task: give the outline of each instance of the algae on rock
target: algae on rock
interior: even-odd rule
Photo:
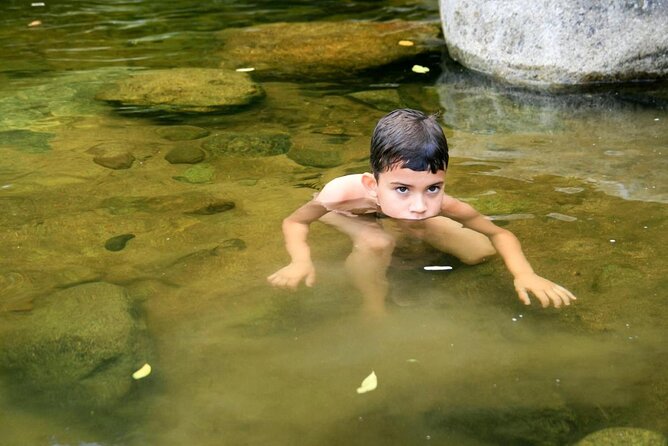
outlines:
[[[388,22],[334,22],[274,23],[245,28],[228,28],[217,34],[224,42],[222,66],[233,68],[253,67],[259,75],[267,77],[293,79],[349,76],[357,72],[382,66],[431,52],[440,51],[443,44],[438,23],[396,20]],[[398,43],[403,40],[411,40],[415,45],[405,47]]]

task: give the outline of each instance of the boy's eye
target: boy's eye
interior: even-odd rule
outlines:
[[[439,186],[433,185],[435,186],[431,186],[428,188],[428,192],[433,193],[440,191],[440,186]]]
[[[394,189],[398,192],[398,193],[403,194],[408,192],[408,188],[404,186],[399,186]]]

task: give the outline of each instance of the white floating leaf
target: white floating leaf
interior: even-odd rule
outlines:
[[[451,266],[441,266],[435,265],[433,266],[424,266],[424,270],[427,271],[440,271],[451,270],[454,268]]]
[[[238,68],[234,71],[241,72],[250,72],[255,71],[255,68],[253,67],[245,67],[241,68]]]
[[[150,374],[151,372],[151,366],[147,363],[146,362],[143,366],[132,374],[132,378],[136,380],[138,380],[144,378]]]
[[[370,375],[369,375],[362,381],[361,386],[357,389],[357,393],[360,394],[368,392],[377,389],[377,376],[373,370]]]
[[[412,71],[416,73],[423,74],[427,73],[431,70],[427,67],[426,67],[419,65],[413,65],[412,70]]]

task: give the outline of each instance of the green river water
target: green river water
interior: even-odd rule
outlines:
[[[15,342],[7,328],[26,320],[57,291],[100,280],[124,287],[137,304],[151,348],[128,373],[129,393],[114,403],[68,404],[67,388],[59,400],[43,397],[21,372],[0,373],[0,445],[8,445],[546,445],[573,444],[590,433],[608,427],[636,427],[668,434],[667,266],[668,86],[648,83],[548,95],[513,90],[468,71],[438,53],[418,59],[432,70],[426,75],[411,73],[412,62],[334,79],[255,78],[267,94],[261,103],[227,114],[146,114],[94,100],[96,92],[128,69],[219,67],[221,43],[215,33],[223,29],[277,22],[439,20],[435,1],[244,1],[55,0],[44,3],[5,0],[0,25],[0,334]],[[312,225],[310,240],[318,275],[317,286],[292,292],[271,289],[264,278],[286,263],[280,221],[330,179],[345,173],[365,171],[369,137],[377,120],[396,105],[438,112],[452,151],[445,191],[465,200],[518,235],[535,270],[576,293],[576,304],[562,309],[522,306],[500,258],[471,267],[414,243],[399,247],[389,273],[392,293],[386,318],[371,320],[360,312],[361,296],[347,281],[343,266],[351,242],[322,223]],[[194,126],[208,133],[282,131],[293,140],[327,148],[325,162],[298,163],[290,153],[270,156],[221,156],[193,166],[165,162],[164,155],[176,147],[199,147],[200,139],[170,138],[169,129],[189,130]],[[99,145],[130,147],[137,158],[130,169],[110,170],[92,161]],[[350,94],[381,90],[391,103],[352,100]],[[378,389],[361,395],[354,391],[372,370],[378,377]],[[154,367],[150,376],[134,382],[129,375],[145,361]],[[67,373],[67,363],[37,364],[56,376]],[[452,271],[424,272],[422,266],[438,262],[453,266]]]

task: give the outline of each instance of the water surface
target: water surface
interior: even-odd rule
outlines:
[[[44,402],[36,395],[9,391],[22,385],[16,377],[4,376],[0,393],[0,443],[12,445],[271,444],[567,444],[603,427],[636,426],[666,433],[665,403],[668,399],[665,290],[667,105],[665,85],[646,84],[551,96],[515,91],[472,74],[438,56],[427,59],[432,71],[427,77],[410,73],[410,66],[398,66],[350,79],[317,82],[261,80],[267,95],[263,103],[231,115],[146,116],[93,100],[96,92],[129,68],[218,67],[216,30],[282,21],[438,19],[434,2],[249,2],[141,1],[83,2],[71,0],[40,6],[9,0],[0,23],[0,200],[1,204],[0,312],[13,320],[30,310],[33,299],[78,284],[102,280],[123,286],[140,301],[153,345],[151,377],[137,383],[122,404],[90,411]],[[369,133],[385,111],[349,98],[348,93],[395,88],[402,105],[441,112],[453,159],[445,187],[517,234],[536,270],[571,289],[579,298],[575,306],[560,310],[525,307],[516,300],[509,275],[499,259],[471,268],[413,242],[399,247],[390,272],[392,292],[386,319],[370,320],[360,313],[361,297],[345,279],[343,264],[351,243],[330,228],[313,224],[311,240],[319,285],[293,293],[269,289],[264,278],[286,262],[279,222],[332,177],[365,170]],[[199,142],[165,139],[165,127],[196,126],[212,133],[281,127],[293,138],[309,138],[340,151],[341,160],[327,167],[300,165],[285,155],[256,158],[233,156],[208,161],[212,178],[202,183],[181,181],[189,166],[168,164],[163,157],[172,148]],[[128,145],[142,155],[129,170],[108,170],[94,163],[90,149],[101,144]],[[359,396],[354,390],[373,369],[379,378],[378,390]],[[110,237],[133,234],[118,251],[104,248]],[[235,205],[221,212],[198,212],[212,201]],[[423,272],[425,262],[453,265],[453,271]]]

